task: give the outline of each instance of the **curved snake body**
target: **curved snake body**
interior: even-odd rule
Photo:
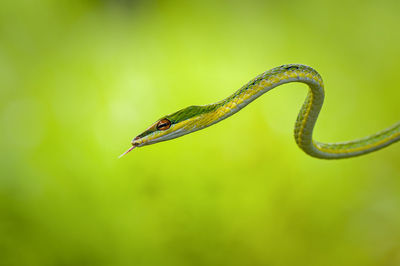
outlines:
[[[321,77],[316,70],[308,66],[297,64],[289,64],[274,68],[259,75],[245,85],[230,96],[219,102],[202,106],[190,106],[160,119],[141,134],[132,140],[132,146],[128,151],[120,156],[123,156],[134,148],[159,142],[171,139],[199,130],[214,124],[234,114],[265,93],[280,85],[293,82],[299,82],[307,84],[309,88],[309,92],[296,120],[294,132],[295,141],[304,152],[314,157],[325,159],[336,159],[352,157],[368,153],[380,149],[400,140],[400,122],[382,131],[370,136],[364,138],[346,142],[330,143],[323,143],[312,140],[313,130],[324,100],[324,85]]]

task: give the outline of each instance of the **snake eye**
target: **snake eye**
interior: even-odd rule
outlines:
[[[157,124],[156,128],[158,129],[156,130],[166,130],[170,128],[171,124],[171,122],[167,119],[164,119],[160,120]]]

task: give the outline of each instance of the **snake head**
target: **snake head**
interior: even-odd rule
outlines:
[[[165,116],[158,120],[142,133],[137,136],[131,141],[132,147],[128,151],[121,155],[121,157],[132,150],[133,148],[153,144],[164,141],[169,140],[185,135],[203,128],[208,126],[206,121],[204,119],[204,114],[210,112],[211,110],[210,106],[190,106],[171,114]]]
[[[168,140],[182,135],[182,130],[177,130],[177,124],[174,120],[164,117],[154,123],[147,129],[142,133],[134,138],[131,142],[132,146],[139,147],[152,144],[159,142]]]

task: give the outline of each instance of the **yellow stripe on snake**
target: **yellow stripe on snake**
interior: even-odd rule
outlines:
[[[167,115],[158,120],[145,131],[133,139],[131,143],[132,147],[122,155],[120,157],[131,151],[133,148],[165,141],[185,135],[210,126],[234,114],[263,94],[280,85],[292,82],[300,82],[309,85],[309,92],[296,120],[294,132],[295,140],[299,147],[306,153],[314,157],[325,159],[336,159],[352,157],[369,153],[380,149],[400,140],[400,122],[388,128],[373,135],[364,138],[346,142],[330,143],[321,143],[313,140],[312,137],[313,130],[324,100],[324,85],[321,77],[316,70],[308,66],[297,64],[291,64],[277,67],[263,73],[256,77],[230,96],[219,102],[207,105],[199,106],[190,106],[169,115]]]

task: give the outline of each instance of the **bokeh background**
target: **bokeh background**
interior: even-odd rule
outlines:
[[[400,1],[309,0],[305,1],[147,1],[2,0],[0,6],[0,265],[132,265],[136,266],[225,265],[400,265],[400,145],[395,145],[363,157],[337,161],[317,160],[306,155],[294,144],[293,125],[308,88],[301,84],[288,84],[265,95],[233,117],[205,130],[171,141],[138,149],[118,161],[118,156],[130,146],[130,140],[162,116],[190,105],[211,103],[226,97],[261,72],[285,63],[303,63],[316,68],[324,78],[327,97],[315,131],[316,140],[332,142],[348,140],[376,132],[399,120]]]

